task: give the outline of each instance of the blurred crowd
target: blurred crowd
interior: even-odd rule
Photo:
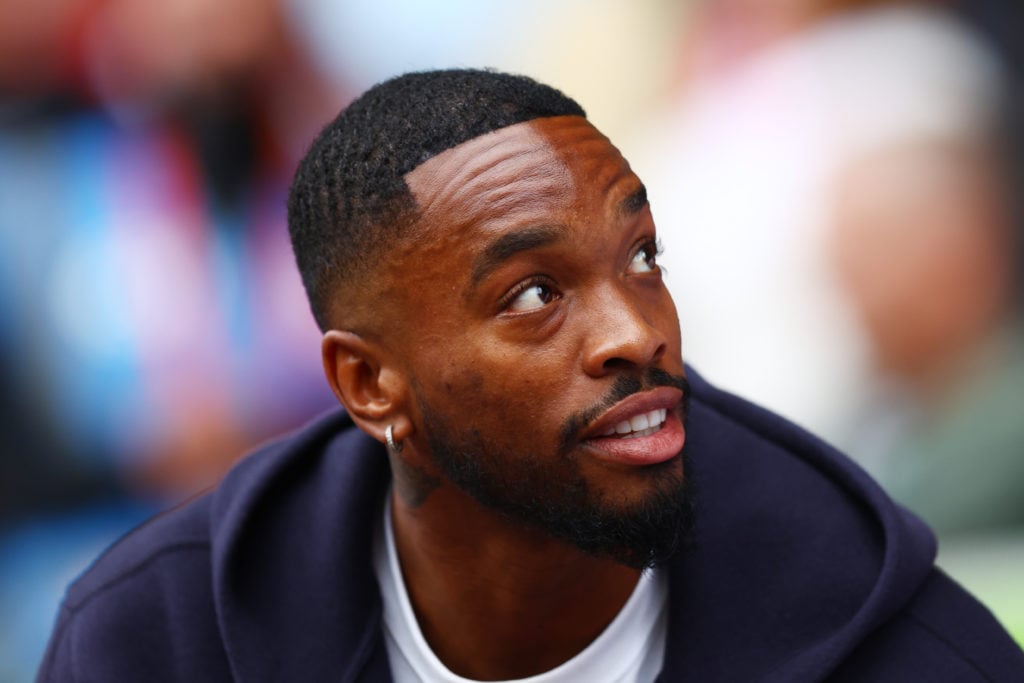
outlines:
[[[682,322],[684,355],[718,383],[776,410],[832,441],[868,469],[892,497],[926,519],[940,538],[939,562],[990,604],[1018,638],[1024,641],[1024,322],[1024,118],[1024,5],[1000,0],[909,2],[878,0],[709,0],[697,3],[679,43],[680,81],[637,156],[666,249],[663,259]]]
[[[662,258],[681,319],[685,358],[712,380],[808,426],[860,460],[896,498],[934,525],[946,547],[994,537],[1024,572],[1024,267],[1023,145],[1024,11],[1015,0],[703,0],[630,3],[625,0],[528,0],[521,3],[289,0],[0,0],[0,279],[0,682],[31,678],[63,587],[102,547],[149,514],[212,485],[246,450],[335,404],[319,367],[319,335],[305,302],[287,239],[284,204],[291,172],[318,128],[354,95],[383,78],[412,68],[490,65],[539,77],[576,97],[644,177],[666,252]],[[1020,610],[996,611],[1024,638],[1024,588],[1019,580],[993,598]]]
[[[1024,433],[1021,235],[1020,67],[1023,10],[1008,2],[937,3],[726,0],[702,3],[684,43],[684,82],[662,125],[654,127],[648,153],[653,207],[667,248],[664,260],[683,323],[684,352],[718,382],[767,405],[834,441],[873,472],[893,496],[925,517],[943,537],[1024,526]]]
[[[234,460],[257,443],[310,418],[334,403],[319,367],[319,335],[307,311],[285,230],[284,202],[292,170],[312,134],[343,102],[345,90],[322,80],[284,22],[283,9],[275,0],[138,2],[134,0],[64,0],[38,3],[0,1],[0,165],[0,426],[0,672],[23,681],[38,659],[62,585],[107,543],[146,516],[216,482]]]

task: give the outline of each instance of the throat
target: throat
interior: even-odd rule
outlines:
[[[614,619],[629,598],[639,577],[629,570],[630,575],[623,580],[577,581],[572,584],[533,586],[533,590],[515,597],[496,586],[449,593],[454,603],[442,604],[435,598],[413,597],[417,619],[424,637],[436,655],[451,671],[464,677],[479,680],[509,680],[529,677],[554,669],[576,656],[595,640]],[[587,590],[580,590],[580,583],[589,586]]]
[[[434,537],[427,543],[403,522],[402,503],[395,500],[390,552],[417,628],[434,654],[452,673],[479,680],[504,680],[528,677],[553,669],[581,652],[611,623],[633,592],[641,573],[607,558],[595,558],[561,542],[548,539],[529,543],[500,533],[476,536],[487,541],[466,547],[452,546],[439,552]],[[434,495],[424,507],[434,506]]]

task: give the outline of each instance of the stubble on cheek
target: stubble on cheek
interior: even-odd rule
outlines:
[[[443,485],[443,478],[437,471],[433,454],[429,451],[425,454],[427,462],[415,462],[409,458],[399,454],[389,454],[394,483],[394,488],[405,504],[411,508],[421,507],[433,492]],[[424,390],[421,384],[413,378],[411,383],[416,401],[420,408],[420,414],[429,417],[421,428],[425,430],[426,442],[431,440],[431,430],[446,429],[441,423],[429,419],[435,412],[429,407],[440,403],[444,403],[448,413],[453,409],[466,415],[473,415],[472,410],[466,409],[463,404],[474,405],[473,400],[463,400],[458,397],[464,395],[463,388],[469,387],[469,394],[481,395],[484,382],[481,374],[468,370],[461,370],[454,376],[443,378],[440,382],[443,398],[426,403],[424,399]],[[441,439],[448,439],[450,434],[442,434]]]

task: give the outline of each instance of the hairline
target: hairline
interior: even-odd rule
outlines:
[[[589,118],[576,114],[559,114],[546,116],[539,116],[492,129],[439,151],[422,160],[414,167],[399,177],[401,190],[388,199],[389,213],[375,222],[383,238],[374,247],[374,253],[385,248],[387,244],[395,245],[423,236],[422,230],[417,230],[424,208],[416,198],[407,180],[410,175],[427,163],[448,152],[483,138],[517,126],[529,124],[540,120],[569,117],[581,118],[589,123]],[[352,268],[350,273],[344,276],[337,274],[327,279],[326,288],[330,302],[327,307],[324,333],[331,329],[339,329],[361,334],[376,334],[371,326],[356,324],[340,323],[338,311],[341,290],[351,288],[353,281],[362,277],[365,283],[369,280],[379,278],[370,272],[372,264],[361,263]],[[351,309],[354,296],[350,295],[344,303]],[[391,299],[385,298],[374,303],[374,308]],[[403,208],[400,203],[409,201],[408,206]],[[362,291],[368,289],[364,283]],[[386,227],[389,224],[402,224]]]

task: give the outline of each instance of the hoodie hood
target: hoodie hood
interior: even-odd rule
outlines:
[[[698,510],[694,549],[682,553],[671,566],[669,631],[664,680],[686,680],[690,676],[705,680],[814,681],[825,679],[878,627],[905,607],[932,572],[936,546],[932,533],[919,519],[892,502],[874,481],[850,460],[810,434],[772,414],[713,387],[691,371],[692,398],[688,433]]]
[[[216,613],[234,679],[246,681],[327,681],[386,680],[386,658],[380,633],[380,598],[371,561],[372,539],[390,477],[386,452],[378,443],[358,430],[345,413],[337,410],[291,437],[248,458],[235,468],[214,495],[211,511],[211,556]]]
[[[693,391],[687,433],[698,514],[693,545],[681,551],[665,569],[670,575],[669,631],[662,680],[726,680],[799,681],[824,679],[875,630],[904,607],[933,570],[935,540],[922,522],[891,502],[866,474],[830,447],[786,421],[712,387],[691,370],[688,375]],[[359,431],[343,413],[336,412],[240,463],[212,496],[210,512],[215,609],[231,669],[237,680],[386,680],[387,660],[380,629],[380,597],[370,558],[373,535],[390,477],[385,448]]]

